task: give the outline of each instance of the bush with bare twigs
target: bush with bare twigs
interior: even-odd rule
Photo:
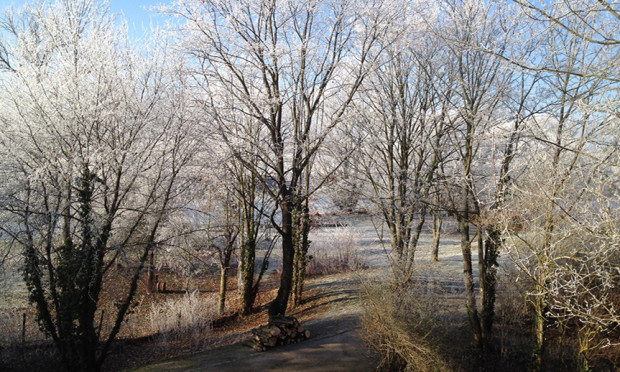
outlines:
[[[531,333],[526,331],[532,327],[529,325],[532,315],[531,310],[531,305],[528,300],[527,293],[531,290],[532,284],[526,280],[519,277],[519,273],[515,267],[509,263],[502,266],[502,270],[498,276],[496,306],[495,310],[496,318],[496,335],[499,340],[499,353],[504,361],[515,366],[526,364],[531,353]]]
[[[190,293],[185,293],[181,298],[171,298],[159,303],[152,303],[149,315],[150,325],[152,333],[175,339],[195,338],[211,328],[213,319],[217,316],[217,298],[214,296],[201,296],[198,290]]]
[[[408,285],[380,284],[363,284],[361,291],[361,302],[363,307],[362,324],[363,329],[362,336],[368,345],[378,353],[381,359],[378,369],[388,371],[449,371],[448,365],[434,349],[431,333],[440,320],[436,309],[438,305],[436,296],[433,292],[413,283]]]
[[[321,242],[313,242],[310,249],[310,257],[305,274],[309,276],[325,275],[350,271],[354,271],[365,268],[367,266],[362,258],[356,250],[358,243],[357,237],[358,233],[355,229],[347,226],[339,226],[341,227],[331,228],[326,237]]]

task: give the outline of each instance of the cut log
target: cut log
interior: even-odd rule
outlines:
[[[267,350],[267,348],[260,344],[255,344],[251,347],[255,350],[259,352],[263,352]]]
[[[303,327],[295,317],[278,317],[270,320],[269,324],[253,329],[252,332],[253,336],[248,345],[249,346],[258,351],[264,351],[278,345],[285,345],[302,341],[309,337],[309,332],[303,328]]]
[[[269,338],[267,345],[270,347],[275,347],[278,341],[278,337],[274,337],[276,336]]]
[[[269,331],[270,335],[275,336],[280,336],[282,333],[281,329],[274,325],[272,327],[271,325]]]
[[[249,347],[259,352],[267,351],[266,350],[266,349],[261,343],[253,341],[249,341],[244,344],[244,345]]]

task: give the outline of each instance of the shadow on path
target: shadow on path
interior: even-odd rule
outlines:
[[[179,358],[137,369],[134,371],[231,371],[235,372],[250,371],[350,371],[362,372],[374,370],[372,360],[367,353],[362,340],[358,334],[359,324],[359,317],[355,314],[343,314],[306,322],[303,326],[311,332],[311,339],[295,344],[277,347],[263,353],[259,353],[245,346],[238,344],[227,346],[201,353],[192,356]]]

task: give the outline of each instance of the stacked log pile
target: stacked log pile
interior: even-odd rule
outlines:
[[[252,330],[253,337],[248,343],[248,345],[257,351],[265,351],[270,348],[280,345],[284,345],[302,341],[310,337],[310,332],[304,329],[297,319],[293,317],[287,317],[284,316],[271,319],[268,324]]]

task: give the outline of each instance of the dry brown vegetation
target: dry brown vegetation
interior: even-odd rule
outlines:
[[[500,277],[496,307],[496,330],[491,341],[491,349],[484,353],[474,348],[470,327],[464,307],[464,291],[447,289],[440,284],[421,279],[405,284],[394,284],[384,280],[364,283],[361,288],[361,304],[364,311],[362,316],[363,336],[369,347],[376,351],[380,358],[379,371],[526,371],[531,365],[533,330],[533,309],[527,299],[528,285],[525,281],[515,281],[516,273],[504,273]],[[576,326],[554,322],[548,330],[547,371],[577,371],[579,366],[576,356],[579,349]],[[601,349],[591,357],[592,371],[617,371],[620,366],[620,349],[616,346]],[[605,337],[601,335],[597,339],[601,340]]]
[[[279,275],[278,269],[274,271],[263,281],[255,306],[255,312],[246,317],[239,317],[235,311],[238,305],[236,270],[231,270],[228,280],[227,307],[224,316],[217,315],[217,297],[219,286],[219,273],[188,278],[163,267],[158,273],[159,280],[166,283],[167,292],[147,293],[145,271],[130,313],[126,318],[110,357],[104,366],[104,370],[120,370],[242,341],[249,337],[252,329],[267,323],[267,305],[275,297]],[[62,366],[50,341],[36,326],[34,308],[25,304],[0,313],[0,370],[14,371],[37,370],[62,370]],[[353,236],[348,229],[348,233],[336,234],[337,238],[333,249],[321,248],[312,260],[312,275],[317,276],[355,270],[364,266],[353,245]],[[130,277],[129,271],[122,267],[117,267],[105,279],[110,284],[103,287],[107,289],[102,295],[99,316],[103,318],[102,333],[109,331],[116,306],[115,301],[120,295]],[[303,296],[308,299],[291,312],[302,321],[316,317],[326,308],[330,301],[329,296],[322,296],[319,289],[308,289]],[[25,339],[22,340],[22,314],[26,314]]]
[[[463,304],[464,294],[462,283],[454,282],[461,262],[442,259],[438,263],[422,262],[418,264],[419,275],[406,285],[394,285],[386,276],[390,272],[387,267],[361,271],[369,257],[360,251],[362,231],[347,227],[339,227],[316,240],[308,270],[314,277],[309,280],[302,305],[290,312],[303,323],[322,316],[335,300],[334,293],[345,291],[359,292],[359,305],[362,309],[362,334],[369,347],[378,355],[379,367],[383,370],[436,371],[524,371],[530,363],[532,339],[532,309],[526,295],[530,287],[527,281],[519,279],[516,272],[508,270],[510,263],[504,262],[499,277],[496,311],[497,319],[491,350],[484,355],[473,348],[471,332]],[[227,308],[224,316],[217,316],[218,273],[190,278],[165,268],[158,272],[159,279],[166,283],[168,291],[164,293],[147,293],[144,279],[140,284],[132,312],[127,318],[104,369],[112,371],[121,370],[244,341],[251,337],[251,330],[268,322],[267,305],[275,296],[279,274],[276,269],[266,277],[257,299],[255,312],[246,317],[238,317],[234,311],[238,305],[236,272],[232,269],[228,281]],[[52,345],[36,327],[33,308],[22,306],[0,313],[0,370],[48,370],[61,369]],[[577,338],[574,325],[554,322],[549,329],[548,367],[552,370],[576,371]],[[115,310],[114,302],[129,276],[124,268],[117,267],[106,278],[112,284],[100,299],[104,317],[102,332],[106,332],[111,325],[106,317]],[[596,371],[615,371],[620,365],[620,349],[611,347],[602,349],[592,356],[592,368]],[[360,280],[341,282],[342,276],[332,273],[358,271]],[[25,312],[27,317],[24,340],[22,340],[22,317]],[[371,280],[377,274],[381,280]]]
[[[366,283],[362,288],[361,301],[364,311],[362,318],[363,332],[363,337],[369,346],[375,350],[381,357],[378,369],[388,371],[400,370],[417,371],[448,371],[449,369],[439,352],[433,338],[433,330],[439,326],[441,320],[435,310],[437,306],[437,297],[432,292],[424,293],[420,289],[413,286],[402,286],[374,283]]]

